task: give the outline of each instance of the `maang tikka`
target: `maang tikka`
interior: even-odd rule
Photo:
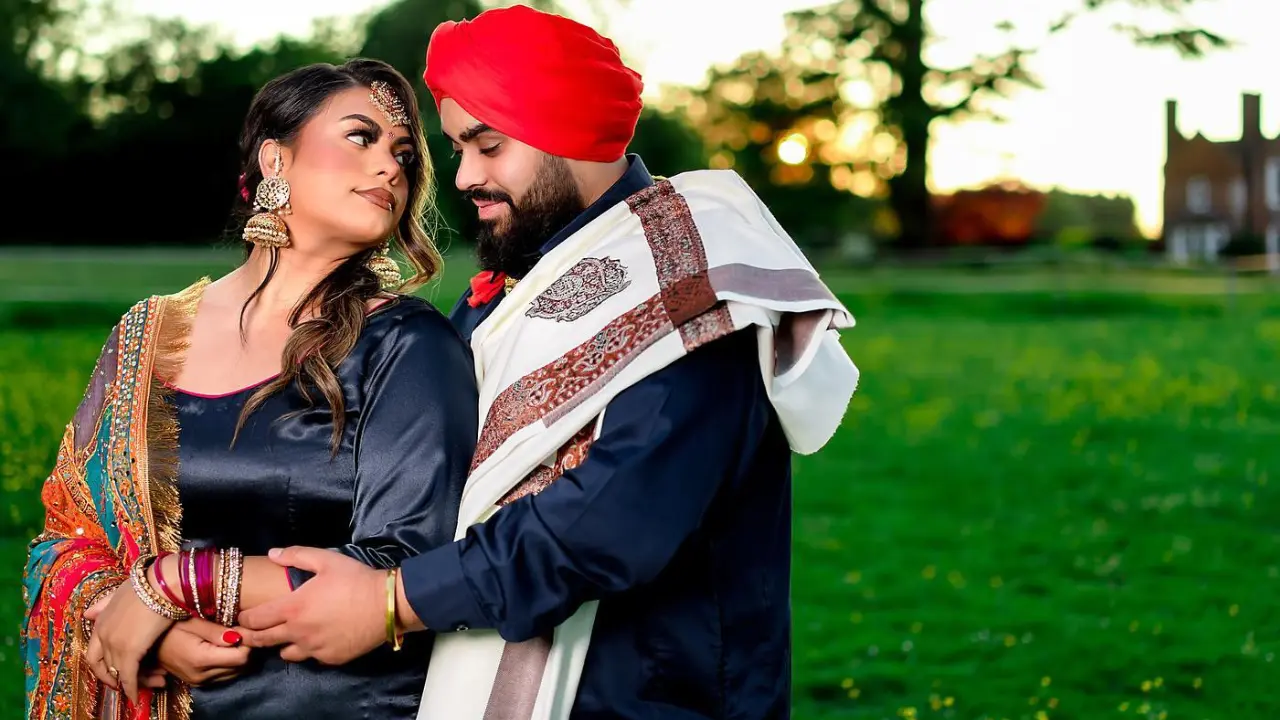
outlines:
[[[254,209],[255,213],[247,222],[243,232],[243,239],[262,247],[273,248],[284,248],[291,245],[287,226],[280,215],[292,212],[289,204],[290,187],[287,181],[281,176],[282,166],[282,156],[279,144],[275,145],[274,172],[273,176],[264,178],[256,188]]]
[[[409,119],[402,102],[390,85],[382,81],[375,81],[370,84],[370,101],[386,118],[391,126],[409,125]]]

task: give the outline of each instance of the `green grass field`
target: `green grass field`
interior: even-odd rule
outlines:
[[[831,281],[860,322],[845,340],[864,377],[843,428],[822,454],[796,459],[794,574],[794,704],[796,718],[1265,719],[1280,717],[1280,526],[1276,513],[1280,472],[1280,379],[1275,372],[1280,344],[1280,296],[1261,280],[1230,287],[1222,278],[1080,273],[989,276],[977,272],[831,272]],[[204,272],[218,272],[235,262],[229,254],[101,255],[83,261],[34,253],[0,256],[0,468],[8,512],[0,516],[0,555],[11,571],[0,594],[1,717],[18,716],[22,697],[16,633],[22,613],[18,580],[27,541],[42,521],[37,492],[112,318],[145,292],[177,289]],[[471,270],[460,260],[428,295],[447,307]]]

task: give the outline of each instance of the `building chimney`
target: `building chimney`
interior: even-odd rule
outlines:
[[[1177,116],[1177,100],[1169,98],[1166,102],[1166,122],[1167,144],[1172,145],[1177,140],[1183,139],[1178,129]]]
[[[1257,94],[1245,93],[1243,97],[1242,112],[1242,139],[1249,141],[1255,141],[1261,138],[1261,97]]]

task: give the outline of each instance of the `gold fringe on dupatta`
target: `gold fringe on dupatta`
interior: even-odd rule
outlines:
[[[182,511],[178,487],[179,457],[178,446],[179,430],[170,382],[178,376],[190,345],[189,336],[198,304],[210,280],[206,277],[177,294],[159,297],[155,310],[159,319],[149,377],[150,383],[146,409],[145,446],[139,454],[138,474],[145,484],[151,514],[152,544],[157,552],[176,552],[182,543]],[[190,688],[174,679],[168,691],[157,693],[154,707],[156,720],[189,720],[192,707]]]
[[[173,393],[168,384],[178,376],[190,345],[189,336],[196,309],[209,280],[204,278],[177,294],[162,298],[156,341],[147,411],[146,433],[147,445],[145,473],[147,477],[155,547],[160,552],[177,552],[182,539],[182,511],[178,490],[178,425],[173,401]]]

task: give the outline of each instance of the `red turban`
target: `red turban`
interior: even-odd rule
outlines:
[[[640,96],[643,86],[640,75],[624,65],[614,43],[586,26],[561,16],[519,5],[486,11],[469,21],[441,23],[433,33],[428,46],[424,79],[439,109],[442,99],[453,98],[463,110],[497,131],[550,154],[571,159],[612,163],[622,157],[633,135],[642,107]]]

